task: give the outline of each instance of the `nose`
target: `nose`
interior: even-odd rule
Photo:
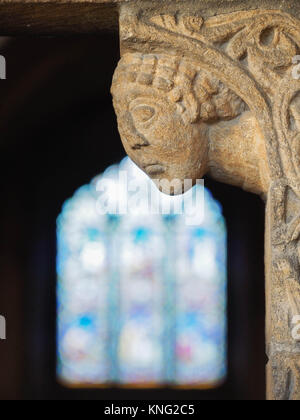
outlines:
[[[137,133],[136,134],[132,140],[128,142],[133,150],[139,150],[150,145],[150,144],[146,138],[142,135]]]

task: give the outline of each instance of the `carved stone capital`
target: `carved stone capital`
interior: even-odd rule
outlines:
[[[267,292],[267,350],[270,361],[268,368],[268,391],[270,399],[300,399],[300,348],[292,333],[293,319],[300,314],[299,240],[300,232],[300,67],[300,22],[296,17],[281,10],[257,10],[236,11],[215,16],[202,16],[199,10],[187,6],[179,8],[158,6],[140,9],[135,6],[123,6],[120,19],[120,29],[122,57],[113,79],[112,91],[122,141],[129,156],[152,178],[179,179],[171,193],[181,194],[185,179],[198,179],[207,173],[217,180],[239,186],[247,190],[261,195],[267,202],[266,254]]]

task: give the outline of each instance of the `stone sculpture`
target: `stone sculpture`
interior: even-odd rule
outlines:
[[[295,319],[300,313],[300,87],[300,81],[295,66],[300,49],[300,21],[281,10],[259,10],[235,12],[203,19],[198,12],[191,13],[187,7],[181,12],[161,12],[156,8],[142,9],[123,7],[120,19],[122,57],[113,79],[112,91],[122,141],[129,156],[153,179],[179,180],[172,187],[171,194],[181,194],[184,179],[198,179],[207,173],[217,180],[239,186],[262,196],[266,203],[266,264],[267,314],[268,394],[269,399],[300,399],[300,343],[292,332]]]

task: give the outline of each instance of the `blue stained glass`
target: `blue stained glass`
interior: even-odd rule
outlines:
[[[168,197],[158,193],[155,186],[127,157],[119,165],[112,166],[102,175],[93,180],[91,184],[80,188],[71,199],[66,202],[57,221],[57,270],[58,330],[57,370],[59,379],[67,385],[158,385],[213,386],[222,381],[226,375],[226,290],[227,284],[226,261],[226,228],[220,205],[213,198],[209,191],[198,185],[190,192],[181,197]],[[139,197],[128,187],[129,182],[139,180]],[[192,219],[192,202],[197,203],[196,214],[204,214],[203,219]],[[198,192],[204,193],[203,208],[194,199]]]
[[[142,242],[146,242],[151,234],[151,230],[150,229],[146,229],[142,227],[138,228],[133,232],[133,233],[135,237],[135,242],[137,243]]]

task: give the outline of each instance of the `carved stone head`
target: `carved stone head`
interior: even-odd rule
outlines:
[[[112,91],[116,111],[118,119],[119,131],[126,151],[133,161],[153,179],[167,180],[173,185],[171,194],[183,193],[183,180],[192,180],[194,184],[197,179],[201,179],[208,169],[209,141],[209,126],[216,121],[233,119],[245,109],[243,101],[216,79],[198,67],[196,63],[172,55],[128,53],[124,55],[120,62],[113,78]],[[163,182],[161,188],[163,192],[170,193],[170,191],[164,191]]]

